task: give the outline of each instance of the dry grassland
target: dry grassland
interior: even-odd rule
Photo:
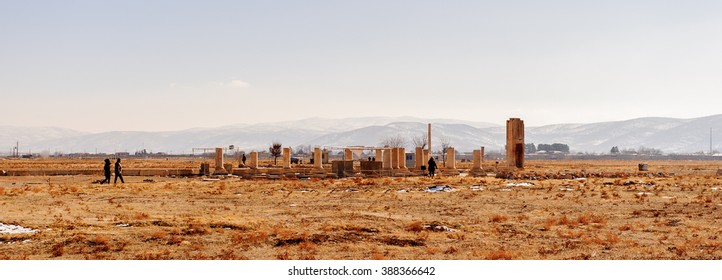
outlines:
[[[0,222],[40,230],[35,233],[0,234],[0,259],[381,259],[722,259],[722,176],[716,175],[719,162],[650,162],[650,172],[636,173],[636,162],[608,161],[561,162],[557,161],[528,161],[526,169],[511,180],[491,177],[389,178],[363,178],[295,180],[245,180],[234,178],[217,181],[204,181],[200,178],[152,178],[155,182],[143,182],[149,177],[126,177],[126,184],[108,185],[91,184],[101,176],[0,177]],[[101,168],[97,160],[62,161],[58,160],[18,161],[0,160],[0,169],[22,168],[22,164],[53,168]],[[150,161],[127,160],[124,166],[134,168],[147,164],[157,167],[196,167],[198,161],[174,159]],[[425,192],[427,187],[445,185],[454,189],[450,192]]]

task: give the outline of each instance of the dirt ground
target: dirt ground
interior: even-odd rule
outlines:
[[[716,175],[721,163],[687,161],[649,162],[650,172],[637,172],[637,161],[529,161],[523,171],[494,176],[499,170],[491,170],[488,177],[443,176],[437,177],[315,179],[305,180],[244,180],[237,177],[208,182],[202,178],[126,177],[126,184],[106,185],[93,184],[100,176],[0,177],[0,223],[38,230],[24,233],[0,233],[0,259],[337,259],[341,260],[394,259],[722,259],[722,176]],[[33,160],[22,161],[0,160],[0,169],[58,167],[78,168],[103,166],[96,160]],[[153,160],[148,166],[196,166],[197,162],[187,159]],[[446,191],[430,192],[429,187],[447,186]],[[127,160],[126,167],[141,163]]]

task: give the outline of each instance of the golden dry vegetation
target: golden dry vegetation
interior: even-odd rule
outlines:
[[[423,259],[722,259],[722,176],[716,175],[719,162],[650,162],[650,172],[636,172],[636,162],[614,161],[528,161],[526,170],[509,174],[509,179],[490,177],[407,177],[292,180],[247,180],[232,178],[216,181],[204,181],[200,178],[126,177],[126,184],[108,185],[92,184],[101,176],[0,177],[0,222],[40,230],[36,233],[0,234],[0,259]],[[0,169],[35,168],[101,168],[97,160],[47,160],[23,161],[1,160]],[[126,160],[125,167],[137,168],[144,163],[154,167],[195,167],[199,161],[187,159],[164,160]],[[427,187],[445,185],[453,188],[452,192],[426,192]]]

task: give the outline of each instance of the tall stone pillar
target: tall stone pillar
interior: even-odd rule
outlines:
[[[425,164],[423,160],[423,148],[419,147],[416,147],[415,150],[415,169],[417,170],[421,170],[421,166],[424,166]]]
[[[291,147],[286,147],[284,148],[283,149],[283,168],[286,169],[290,169]]]
[[[351,149],[346,148],[344,151],[344,160],[349,161],[353,160],[353,153]]]
[[[375,152],[375,160],[380,161],[384,160],[383,159],[383,150],[379,149],[376,149]]]
[[[473,150],[473,166],[471,171],[474,172],[481,172],[482,170],[482,159],[483,155],[481,150]]]
[[[224,161],[223,156],[223,148],[216,148],[215,151],[215,169],[213,174],[216,175],[226,175],[229,173],[224,169],[223,164]]]
[[[480,150],[481,166],[483,166],[485,161],[485,148],[486,147],[482,146],[481,145]]]
[[[392,159],[392,154],[391,149],[387,149],[383,151],[383,169],[392,169],[392,162],[391,157]]]
[[[522,120],[518,118],[510,118],[507,122],[507,128],[506,155],[507,159],[506,159],[508,167],[523,168],[524,164],[524,124]]]
[[[392,148],[391,151],[391,168],[393,169],[397,169],[399,168],[398,155],[399,148]]]
[[[448,169],[456,170],[455,159],[455,150],[453,147],[449,147],[448,149],[447,147],[447,156],[446,163],[445,167]]]
[[[250,166],[249,164],[249,167],[252,169],[258,169],[259,162],[258,161],[258,152],[254,151],[253,151],[249,153],[249,158],[248,158]]]
[[[322,160],[321,148],[317,148],[319,147],[315,148],[314,149],[313,157],[314,161],[314,168],[317,169],[323,169]]]
[[[431,143],[432,139],[431,134],[431,123],[428,123],[428,137],[427,141],[428,147],[428,155],[429,157],[432,156],[432,147]],[[427,162],[429,158],[425,158],[425,162]]]
[[[401,147],[402,148],[398,148],[398,163],[399,169],[407,170],[406,161],[406,157],[405,148]]]

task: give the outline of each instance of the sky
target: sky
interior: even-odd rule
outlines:
[[[510,116],[523,118],[527,126],[561,123],[581,123],[611,121],[650,116],[688,118],[719,114],[722,77],[722,1],[415,1],[367,0],[327,1],[22,1],[0,0],[0,125],[64,127],[89,132],[126,130],[143,131],[164,131],[235,124],[296,120],[315,117],[336,118],[375,116],[412,116],[426,118],[447,118],[503,124]]]

